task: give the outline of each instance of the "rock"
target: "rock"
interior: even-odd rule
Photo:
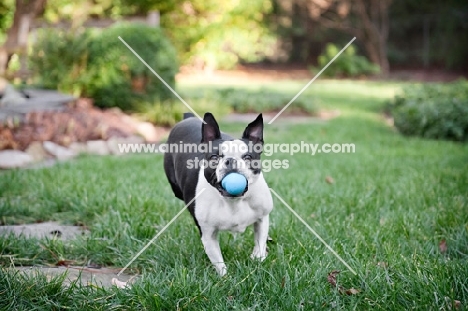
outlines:
[[[7,149],[19,149],[13,135],[12,129],[0,125],[0,150]]]
[[[119,144],[140,144],[145,142],[143,138],[140,136],[130,136],[132,137],[124,138],[112,138],[107,141],[107,145],[109,150],[111,154],[118,155],[123,155],[127,153],[125,153],[120,151],[119,146]]]
[[[87,152],[87,147],[86,143],[74,142],[69,145],[69,149],[77,154],[86,154]]]
[[[44,160],[48,157],[48,153],[47,152],[44,148],[42,142],[34,141],[28,147],[25,151],[27,153],[33,158],[34,162],[38,162]]]
[[[119,144],[124,143],[125,143],[124,139],[116,138],[112,138],[107,141],[107,145],[109,150],[111,154],[116,155],[123,155],[125,154],[121,152],[120,153]]]
[[[71,159],[77,155],[76,153],[69,149],[54,143],[50,141],[44,141],[43,144],[44,149],[51,155],[55,157],[60,161],[65,160]]]
[[[88,141],[86,145],[87,145],[87,151],[89,154],[100,155],[108,155],[110,154],[110,150],[109,149],[106,141],[100,140],[95,140],[93,141]]]
[[[141,144],[145,143],[145,141],[143,137],[134,135],[126,138],[119,138],[115,137],[110,139],[107,141],[107,145],[111,154],[120,155],[128,154],[125,152],[120,152],[119,145],[120,144]]]
[[[81,109],[83,110],[92,108],[93,106],[93,99],[89,98],[79,98],[79,99],[75,101],[75,104],[76,108]]]
[[[139,134],[148,142],[154,142],[158,141],[160,137],[159,136],[156,128],[149,122],[140,122],[136,125],[136,129],[138,133]]]
[[[144,143],[145,141],[145,139],[141,136],[137,135],[133,135],[127,138],[125,138],[125,142],[130,143]]]
[[[23,167],[33,162],[33,157],[30,155],[24,152],[16,150],[3,150],[5,151],[0,151],[0,169],[9,169]]]
[[[17,91],[15,89],[11,84],[6,84],[3,90],[3,95],[0,99],[0,106],[11,106],[19,104],[26,102],[26,99],[24,95]]]

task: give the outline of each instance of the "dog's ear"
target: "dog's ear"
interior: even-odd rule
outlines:
[[[206,143],[207,142],[216,140],[221,138],[221,135],[218,124],[214,117],[211,113],[205,113],[204,118],[204,122],[202,125],[202,143]]]
[[[263,143],[263,119],[262,114],[259,114],[258,117],[245,128],[242,138],[245,139],[252,141],[253,143],[257,143],[259,142]]]

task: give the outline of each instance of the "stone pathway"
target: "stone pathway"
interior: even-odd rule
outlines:
[[[129,274],[121,274],[118,278],[117,275],[121,268],[104,268],[73,266],[58,266],[54,267],[46,266],[16,266],[8,269],[14,269],[31,276],[38,274],[44,274],[49,280],[65,273],[67,274],[63,285],[68,285],[75,281],[84,286],[91,285],[102,287],[109,287],[113,285],[112,279],[115,278],[122,282],[126,282],[135,277]],[[88,231],[79,226],[68,226],[53,222],[44,222],[46,223],[6,226],[0,226],[0,237],[11,233],[17,236],[23,236],[29,238],[55,238],[63,240],[71,240],[83,235],[90,234]]]
[[[0,226],[0,236],[7,235],[11,233],[17,236],[23,236],[29,238],[36,238],[40,239],[45,238],[51,238],[55,237],[64,240],[70,240],[80,236],[90,233],[82,227],[78,226],[70,226],[62,225],[56,222],[45,222],[43,223],[28,224],[22,225]]]
[[[32,267],[18,267],[12,268],[30,276],[34,276],[38,274],[42,274],[46,276],[48,280],[49,280],[60,275],[67,274],[63,285],[67,286],[76,281],[83,286],[87,286],[110,287],[114,285],[112,279],[116,278],[122,282],[126,282],[130,281],[129,283],[135,279],[135,276],[124,273],[117,277],[117,274],[121,269],[100,268],[100,269],[93,268],[72,266],[68,267],[50,267],[34,266]]]

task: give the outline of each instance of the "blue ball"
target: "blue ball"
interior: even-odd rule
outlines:
[[[245,177],[241,174],[237,173],[230,173],[223,178],[221,182],[222,187],[230,194],[235,196],[240,194],[243,193],[247,185],[247,181]]]

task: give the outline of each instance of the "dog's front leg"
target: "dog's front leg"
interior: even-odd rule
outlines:
[[[262,262],[266,258],[267,254],[266,243],[267,243],[269,227],[269,216],[268,214],[254,223],[254,248],[250,258],[255,259],[260,259]]]
[[[224,262],[223,257],[221,252],[217,235],[218,231],[213,228],[202,228],[202,235],[201,239],[204,246],[205,251],[211,262],[215,266],[216,270],[220,276],[224,276],[227,272],[227,268]]]

